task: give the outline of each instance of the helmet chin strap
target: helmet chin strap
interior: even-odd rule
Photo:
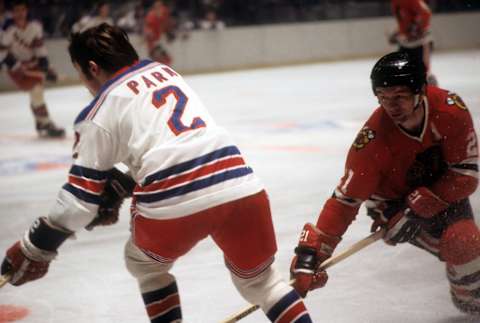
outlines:
[[[423,95],[422,96],[419,92],[419,94],[415,94],[414,97],[414,102],[415,108],[414,106],[414,111],[418,109],[420,106],[421,101],[422,101],[421,99]]]

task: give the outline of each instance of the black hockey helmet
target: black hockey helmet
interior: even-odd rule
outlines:
[[[426,71],[424,63],[414,58],[410,55],[404,52],[394,52],[386,55],[379,59],[374,66],[370,75],[373,91],[376,96],[376,87],[387,87],[401,85],[407,86],[412,90],[414,94],[418,94],[426,83]]]

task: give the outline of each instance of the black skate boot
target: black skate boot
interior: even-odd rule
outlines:
[[[37,132],[40,138],[64,138],[65,136],[65,130],[62,128],[56,126],[52,121],[48,121],[48,122],[44,124],[38,123],[36,125]]]

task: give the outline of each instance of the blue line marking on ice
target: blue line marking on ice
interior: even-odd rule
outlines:
[[[16,158],[12,159],[0,160],[0,176],[9,176],[25,174],[35,172],[42,172],[66,168],[69,167],[72,161],[71,156],[66,155],[64,156],[50,156],[35,158]]]

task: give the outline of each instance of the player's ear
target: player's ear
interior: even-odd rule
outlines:
[[[99,75],[100,73],[100,68],[97,63],[91,60],[89,61],[88,62],[88,70],[90,74],[90,75],[94,77]]]

